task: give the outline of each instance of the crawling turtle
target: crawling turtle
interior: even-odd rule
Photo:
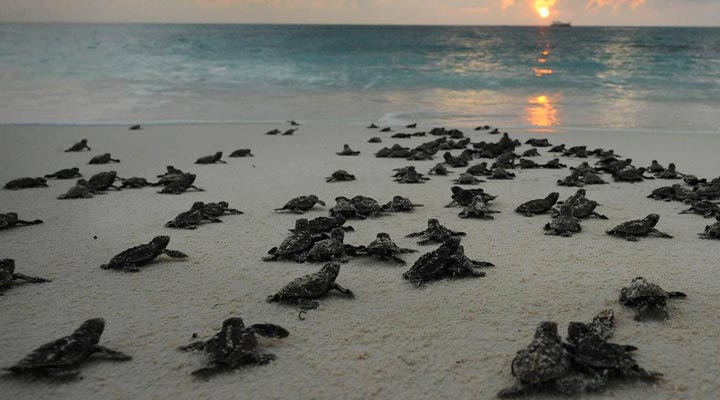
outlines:
[[[410,269],[403,274],[403,278],[419,285],[427,282],[444,278],[478,277],[482,277],[486,275],[484,272],[475,270],[476,268],[493,266],[493,264],[469,259],[464,253],[464,248],[460,244],[461,238],[454,236],[449,238],[436,250],[426,253],[417,260]]]
[[[17,284],[17,281],[22,281],[25,283],[42,283],[49,282],[51,281],[43,278],[33,277],[18,273],[15,272],[15,260],[11,259],[2,259],[0,262],[0,297],[3,291]]]
[[[140,272],[139,267],[147,264],[162,254],[166,255],[173,258],[184,258],[189,257],[185,254],[175,250],[171,250],[166,248],[171,238],[167,236],[157,236],[148,243],[133,247],[120,253],[113,257],[109,263],[101,265],[101,269],[111,269],[122,270],[130,272]]]
[[[202,157],[196,160],[195,164],[208,164],[221,163],[225,164],[226,162],[222,160],[221,159],[223,155],[223,152],[219,151],[215,153],[215,154]]]
[[[697,191],[685,188],[679,184],[673,184],[675,185],[663,187],[653,190],[648,197],[651,198],[668,201],[674,200],[686,202],[691,202],[696,200],[700,197]]]
[[[184,173],[167,185],[158,193],[165,194],[180,194],[192,188],[198,191],[204,191],[204,189],[198,187],[193,184],[196,178],[196,174]]]
[[[557,145],[548,150],[548,152],[559,152],[561,153],[565,151],[566,149],[566,145],[564,144],[560,144],[562,145]]]
[[[704,232],[698,234],[701,238],[706,239],[720,239],[720,216],[716,217],[717,221],[714,224],[706,226]]]
[[[181,170],[173,167],[174,166],[166,166],[166,172],[157,176],[159,178],[158,185],[165,186],[178,180],[182,178],[185,173]]]
[[[277,211],[290,211],[294,213],[301,214],[313,208],[317,204],[324,206],[327,204],[323,201],[318,199],[317,195],[309,195],[307,196],[301,196],[294,198],[289,201],[281,208],[274,209]]]
[[[263,258],[263,261],[290,260],[301,262],[305,259],[307,251],[311,249],[315,243],[319,239],[315,232],[310,230],[310,226],[307,219],[297,219],[293,234],[288,237],[277,247],[271,248],[268,252],[269,255]]]
[[[406,262],[398,256],[401,254],[418,252],[413,249],[401,248],[393,242],[389,234],[382,232],[376,235],[376,239],[367,246],[362,248],[361,254],[374,256],[382,261],[391,260],[404,265]]]
[[[394,196],[392,201],[386,203],[383,207],[384,211],[395,212],[412,212],[415,207],[423,207],[423,204],[415,204],[408,198],[400,196]]]
[[[458,186],[453,186],[451,188],[453,201],[445,206],[446,207],[460,206],[465,207],[469,206],[472,202],[474,198],[478,196],[482,198],[483,202],[488,203],[497,198],[494,196],[484,192],[484,190],[480,188],[472,189],[465,189]]]
[[[266,132],[265,134],[268,135],[277,135],[281,133],[282,132],[278,129],[273,129],[271,130]]]
[[[238,317],[233,317],[225,320],[220,331],[208,340],[196,342],[180,347],[180,351],[203,351],[209,355],[210,366],[194,371],[192,375],[206,378],[218,373],[241,368],[252,365],[265,365],[276,358],[274,354],[259,352],[256,334],[267,338],[286,338],[290,333],[280,326],[272,324],[256,324],[246,327],[242,319]]]
[[[680,173],[676,171],[676,167],[674,163],[670,163],[666,169],[655,174],[655,177],[659,179],[681,179],[683,175]]]
[[[326,178],[326,182],[351,181],[356,180],[355,176],[351,174],[344,170],[337,170],[331,174],[331,176]]]
[[[495,161],[492,166],[492,168],[496,168],[513,169],[515,168],[515,159],[518,156],[514,152],[510,151],[506,151],[497,157]]]
[[[287,122],[292,126],[300,126],[300,125],[297,121],[293,120],[291,120]]]
[[[120,190],[119,187],[114,185],[116,179],[118,179],[116,171],[108,171],[106,172],[101,172],[94,175],[87,181],[87,187],[92,190],[96,192],[101,192],[106,191],[111,188],[116,190]]]
[[[454,168],[458,168],[467,167],[468,165],[468,161],[462,158],[452,156],[450,152],[445,152],[443,155],[446,164]]]
[[[448,170],[444,164],[440,163],[438,163],[427,173],[430,175],[439,175],[443,176],[447,175],[453,172]]]
[[[225,201],[221,201],[214,203],[206,203],[203,208],[202,211],[203,214],[208,217],[214,217],[216,218],[228,214],[232,215],[236,215],[245,214],[241,211],[233,208],[229,208],[229,203]]]
[[[489,174],[490,172],[487,168],[487,163],[485,162],[481,162],[481,163],[468,167],[465,172],[474,176],[485,175]]]
[[[104,153],[106,154],[99,155],[92,158],[91,159],[88,163],[89,164],[107,164],[111,162],[119,163],[121,161],[118,159],[113,159],[110,153]]]
[[[674,298],[684,298],[688,296],[681,292],[667,292],[657,285],[647,281],[642,277],[637,277],[632,280],[630,285],[621,289],[619,297],[620,304],[636,309],[635,319],[639,321],[651,319],[654,320],[664,320],[670,318],[666,308],[666,300]]]
[[[58,171],[52,174],[45,175],[45,178],[50,179],[50,178],[61,179],[70,179],[79,178],[83,175],[79,172],[79,168],[75,167],[74,168],[64,169]]]
[[[462,185],[476,185],[485,181],[477,178],[473,175],[468,173],[461,173],[459,177],[457,179],[453,180],[454,183]]]
[[[133,177],[125,179],[121,179],[121,188],[138,189],[150,186],[159,186],[159,184],[149,182],[146,178],[138,177]]]
[[[556,181],[559,186],[576,187],[581,187],[585,186],[585,184],[580,175],[576,173],[572,173],[564,178]]]
[[[646,179],[655,179],[644,175],[646,169],[642,167],[640,168],[628,168],[616,171],[613,172],[613,180],[620,182],[630,182],[632,183],[636,182],[640,182]]]
[[[414,167],[410,166],[405,168],[402,174],[398,173],[400,175],[394,181],[401,183],[411,184],[426,183],[424,182],[430,179],[426,177],[416,171]]]
[[[391,132],[393,131],[391,127],[385,127],[380,130],[380,132],[386,133],[387,132]]]
[[[41,224],[44,222],[39,219],[32,221],[20,220],[17,213],[13,212],[9,212],[4,214],[0,213],[0,230],[8,229],[19,226],[24,225],[34,225]]]
[[[13,190],[17,190],[31,188],[44,187],[48,187],[46,179],[41,177],[36,178],[26,177],[12,180],[7,183],[4,187],[6,189]]]
[[[642,220],[634,220],[623,223],[606,232],[609,235],[617,236],[629,241],[638,241],[638,237],[651,235],[663,238],[673,238],[671,235],[658,231],[655,227],[660,217],[658,214],[650,214]]]
[[[292,304],[297,304],[304,309],[313,309],[318,307],[320,303],[316,300],[326,295],[331,291],[335,290],[350,298],[354,298],[354,293],[350,290],[343,287],[335,282],[340,270],[340,264],[336,262],[331,262],[324,265],[318,272],[295,279],[284,287],[274,295],[267,297],[267,302],[276,302]]]
[[[522,204],[515,209],[516,212],[529,217],[540,214],[543,214],[551,210],[558,200],[559,196],[559,192],[551,192],[546,198],[542,199],[537,199],[526,202]]]
[[[368,143],[382,143],[382,139],[378,137],[373,137],[368,140]]]
[[[141,130],[143,129],[141,125],[137,124],[135,125],[133,125],[129,127],[129,130],[135,131],[136,130]]]
[[[659,164],[657,160],[652,160],[651,165],[646,168],[648,172],[653,173],[659,173],[665,170],[665,166],[664,168],[661,164]]]
[[[203,202],[195,202],[192,206],[190,210],[180,213],[172,220],[167,222],[165,226],[169,228],[187,229],[192,230],[196,229],[198,225],[204,221],[217,222],[215,223],[223,222],[217,218],[209,216],[203,213],[205,205]]]
[[[574,233],[582,231],[581,230],[580,220],[573,215],[573,209],[572,205],[565,203],[560,207],[560,211],[558,215],[554,216],[550,223],[547,224],[543,227],[547,235],[551,235],[569,237]]]
[[[376,216],[384,211],[383,207],[374,199],[366,196],[357,195],[350,200],[352,204],[357,211],[357,217],[362,218],[368,218]]]
[[[595,173],[591,171],[585,171],[581,176],[582,181],[586,184],[589,185],[603,184],[607,184],[607,182],[603,180],[600,176]]]
[[[92,149],[87,145],[87,139],[82,139],[81,141],[75,144],[66,150],[64,151],[67,152],[78,152],[82,151],[86,149],[89,151]]]
[[[551,169],[560,169],[565,168],[568,166],[566,165],[561,163],[559,159],[555,158],[542,165],[542,168]]]
[[[365,219],[365,217],[358,214],[358,211],[351,201],[351,200],[344,196],[339,196],[335,198],[336,204],[331,208],[329,212],[332,217],[336,217],[341,216],[346,219]]]
[[[293,135],[299,129],[295,128],[291,128],[283,132],[282,135],[285,136]]]
[[[586,158],[588,157],[587,146],[572,146],[563,152],[563,156],[571,157]]]
[[[409,238],[419,238],[418,244],[424,245],[430,243],[443,243],[451,237],[466,236],[466,232],[456,232],[451,230],[440,224],[437,219],[429,219],[427,223],[427,228],[423,231],[412,233],[406,236]]]
[[[538,139],[540,138],[531,138],[524,143],[534,147],[548,147],[553,146],[549,143],[548,139],[544,138]]]
[[[493,219],[495,218],[491,215],[495,213],[500,213],[500,211],[492,210],[486,204],[481,197],[478,196],[473,198],[472,202],[466,207],[458,214],[460,218],[466,218],[489,219]]]
[[[499,180],[510,180],[515,178],[515,174],[508,171],[503,168],[497,168],[493,169],[488,177],[488,179]]]
[[[535,169],[540,168],[543,166],[530,159],[522,158],[519,161],[519,165],[521,169]]]
[[[585,189],[578,189],[576,193],[564,201],[563,206],[568,205],[572,210],[572,216],[581,219],[592,217],[602,219],[608,219],[607,217],[594,211],[599,204],[595,201],[586,198],[586,193]],[[554,214],[560,214],[559,209],[554,209]]]
[[[37,348],[16,364],[7,370],[18,375],[27,375],[44,376],[68,379],[78,378],[79,374],[76,370],[81,364],[87,361],[95,354],[107,360],[120,361],[129,361],[131,357],[123,353],[109,349],[98,344],[105,327],[104,318],[94,318],[86,321],[70,335],[56,340]]]
[[[536,148],[532,148],[527,150],[522,153],[522,157],[536,157],[541,156]]]
[[[356,156],[360,154],[360,151],[353,151],[348,144],[344,144],[343,146],[343,150],[341,152],[337,152],[336,154],[342,156]]]
[[[690,208],[679,213],[684,214],[689,214],[693,213],[702,215],[707,218],[720,216],[720,207],[718,204],[708,200],[698,200],[692,202]]]
[[[346,254],[346,245],[344,243],[344,230],[341,228],[334,228],[330,233],[330,237],[315,242],[309,250],[298,258],[300,262],[308,261],[313,262],[341,261],[343,262],[347,261]]]
[[[58,196],[57,199],[69,199],[90,198],[94,197],[97,192],[89,188],[87,181],[83,179],[79,179],[76,184],[70,188],[67,192]]]
[[[307,219],[300,219],[296,220],[295,227],[294,229],[290,229],[291,232],[299,232],[303,230],[310,232],[308,233],[317,234],[329,233],[336,228],[341,228],[346,231],[354,231],[353,226],[344,226],[347,220],[341,215],[337,215],[333,217],[318,217],[308,221]]]
[[[251,153],[251,149],[237,149],[230,154],[229,157],[233,158],[246,157],[253,157],[253,154]]]

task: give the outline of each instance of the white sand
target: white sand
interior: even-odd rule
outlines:
[[[0,300],[0,365],[9,366],[38,345],[69,333],[88,317],[104,317],[108,324],[101,343],[134,356],[128,363],[97,362],[82,368],[83,381],[65,384],[0,379],[0,397],[4,399],[165,399],[246,398],[251,399],[492,398],[499,389],[514,382],[509,365],[516,351],[528,343],[539,320],[557,320],[563,331],[570,320],[586,321],[605,306],[615,308],[618,325],[615,342],[638,345],[637,359],[643,367],[665,373],[665,380],[655,386],[642,383],[614,386],[593,398],[648,399],[716,399],[720,391],[720,279],[718,275],[718,243],[696,237],[710,221],[696,215],[678,215],[685,205],[645,199],[650,191],[671,181],[588,186],[588,196],[604,205],[597,210],[611,219],[583,221],[583,232],[570,239],[547,236],[541,231],[549,216],[526,218],[511,211],[520,203],[559,190],[563,199],[577,190],[554,185],[568,170],[522,170],[515,181],[490,181],[480,186],[499,197],[493,207],[502,211],[493,222],[457,218],[458,208],[442,208],[450,199],[451,176],[434,178],[424,185],[399,185],[390,179],[391,169],[414,163],[423,174],[439,160],[422,162],[374,158],[373,151],[396,142],[413,146],[435,137],[365,143],[370,136],[386,134],[350,126],[303,126],[294,137],[265,136],[271,125],[197,125],[193,126],[153,126],[141,131],[127,131],[125,127],[64,127],[0,126],[0,181],[41,175],[77,165],[86,176],[113,168],[122,176],[154,177],[169,164],[199,174],[196,184],[208,191],[177,196],[156,194],[156,188],[114,192],[87,200],[56,200],[74,181],[50,181],[50,188],[0,192],[0,208],[30,219],[41,218],[46,224],[0,233],[0,256],[16,259],[18,272],[51,278],[53,283],[12,288]],[[298,216],[271,212],[293,196],[314,193],[332,205],[334,196],[364,194],[385,203],[398,193],[426,206],[411,214],[397,214],[366,221],[350,221],[357,231],[345,237],[350,244],[368,244],[380,230],[388,232],[399,245],[422,250],[407,257],[409,263],[435,246],[417,246],[403,235],[423,229],[428,218],[437,217],[449,228],[469,232],[464,244],[469,256],[497,264],[485,278],[436,282],[418,290],[400,277],[405,268],[356,259],[343,266],[338,282],[356,292],[355,301],[333,296],[300,322],[296,309],[266,303],[264,299],[295,277],[316,271],[320,264],[264,263],[259,258],[284,238]],[[719,175],[720,135],[590,132],[543,134],[510,132],[514,138],[549,137],[552,143],[611,148],[645,166],[652,159],[677,163],[679,170],[707,177]],[[272,364],[221,375],[207,382],[192,379],[188,374],[205,363],[204,355],[178,352],[177,346],[190,342],[192,332],[208,338],[229,316],[241,316],[247,323],[270,322],[285,326],[292,334],[285,340],[261,340],[264,349],[278,356]],[[616,301],[619,289],[640,274],[669,290],[684,290],[690,297],[670,303],[671,319],[664,323],[637,323]],[[191,255],[184,263],[166,259],[136,274],[100,270],[99,266],[123,249],[147,241],[159,233],[172,236],[171,247]],[[246,214],[225,217],[223,224],[205,225],[194,231],[166,229],[163,224],[196,201],[226,200]],[[652,212],[662,215],[658,228],[676,236],[673,240],[646,239],[634,244],[605,235],[605,229]],[[228,165],[193,165],[195,159],[222,149],[226,154],[241,147],[252,148],[255,158],[228,159]],[[357,175],[358,181],[327,184],[323,179],[339,167]],[[92,155],[109,151],[123,162],[106,166],[84,165]],[[94,152],[66,153],[62,150],[81,138],[88,138]],[[344,142],[363,153],[358,157],[335,157]],[[500,138],[465,130],[474,142]],[[326,208],[308,213],[307,217],[326,215]],[[562,158],[573,166],[581,160]]]

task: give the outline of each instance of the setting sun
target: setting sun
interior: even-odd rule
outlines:
[[[550,14],[550,10],[546,7],[541,7],[537,9],[537,11],[542,18],[547,18]]]
[[[534,8],[540,17],[544,19],[549,17],[551,13],[551,9],[555,4],[558,0],[534,0]]]

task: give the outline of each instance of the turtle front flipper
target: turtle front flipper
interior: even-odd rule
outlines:
[[[659,231],[658,230],[653,228],[650,232],[650,234],[652,234],[658,237],[663,238],[673,238],[673,236],[663,232]]]
[[[188,256],[186,254],[176,250],[164,249],[163,252],[166,255],[173,258],[187,258]]]
[[[192,372],[191,375],[200,378],[206,379],[218,374],[225,372],[229,369],[224,366],[215,365],[215,366],[204,368],[199,369]]]
[[[128,361],[132,359],[132,357],[124,353],[106,348],[106,347],[98,345],[94,345],[93,348],[93,352],[98,355],[99,355],[108,360],[119,361]]]
[[[194,342],[187,345],[181,346],[180,345],[179,350],[184,351],[197,351],[204,350],[206,346],[206,342],[204,341],[196,341],[198,342]]]
[[[333,283],[331,290],[334,289],[347,296],[350,298],[354,298],[355,296],[353,292],[351,290],[347,289],[336,283]]]
[[[512,386],[504,388],[497,393],[497,398],[513,398],[526,396],[531,394],[533,387],[528,385],[521,384],[517,384]]]
[[[389,257],[397,263],[402,264],[400,265],[405,265],[406,263],[407,262],[398,256],[394,255],[393,255]]]
[[[608,382],[607,374],[587,375],[572,375],[560,378],[554,382],[554,391],[567,396],[579,393],[590,392],[597,392],[604,389]]]
[[[229,214],[240,215],[240,214],[244,214],[243,212],[237,209],[234,209],[230,208],[226,210]]]
[[[197,191],[205,191],[205,190],[194,185],[190,185],[189,188],[192,188],[196,190]]]
[[[646,304],[641,306],[636,309],[636,314],[634,318],[637,321],[649,321],[647,320],[656,321],[663,321],[669,319],[669,314],[665,306],[665,305]]]
[[[42,283],[51,282],[50,280],[42,278],[37,277],[33,277],[18,273],[15,273],[12,275],[14,280],[22,280],[28,283]]]
[[[285,329],[277,325],[271,324],[254,324],[249,327],[253,332],[261,336],[269,338],[284,338],[288,336],[289,332]]]
[[[608,219],[608,217],[604,215],[600,214],[596,212],[592,212],[591,216],[599,219],[606,220]]]
[[[301,310],[312,310],[316,309],[320,306],[320,302],[318,300],[306,299],[298,299],[297,303],[299,306]]]
[[[669,299],[670,298],[686,298],[687,296],[685,293],[677,291],[671,291],[673,292],[668,292]]]
[[[16,223],[22,225],[33,225],[45,223],[41,220],[37,219],[33,221],[17,220]]]

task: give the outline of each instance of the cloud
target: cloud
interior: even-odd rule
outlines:
[[[612,7],[614,11],[620,8],[620,7],[627,6],[634,9],[646,3],[646,0],[588,0],[586,4],[586,9],[597,9],[607,7]]]
[[[516,0],[501,0],[501,7],[502,11],[504,11],[508,8],[514,5],[515,1]]]

